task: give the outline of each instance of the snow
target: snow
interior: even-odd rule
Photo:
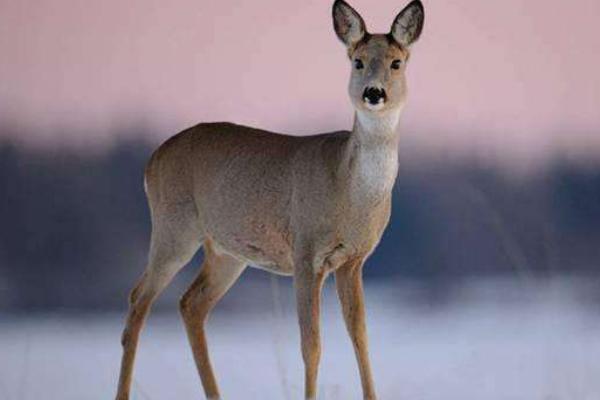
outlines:
[[[514,296],[514,290],[477,288],[447,304],[436,305],[406,301],[408,288],[369,285],[367,289],[370,348],[379,399],[435,400],[588,400],[600,398],[600,317],[594,310],[575,301],[576,291],[548,290],[525,296]],[[0,399],[14,400],[41,399],[109,399],[114,397],[120,356],[119,340],[123,316],[118,314],[72,315],[3,316],[0,320]],[[209,346],[223,399],[302,399],[303,374],[298,332],[290,291],[282,290],[282,313],[274,313],[272,307],[216,310],[208,325]],[[204,399],[181,322],[173,306],[168,310],[153,314],[143,334],[136,363],[133,399]],[[322,324],[323,350],[319,380],[319,399],[362,399],[356,363],[332,289],[328,287],[324,297]]]

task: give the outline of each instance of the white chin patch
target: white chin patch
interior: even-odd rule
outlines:
[[[375,111],[381,110],[384,106],[385,100],[382,98],[380,98],[378,102],[379,103],[373,104],[368,101],[364,101],[365,107],[370,110]]]

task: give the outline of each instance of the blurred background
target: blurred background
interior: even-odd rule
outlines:
[[[600,29],[597,23],[600,7],[598,1],[516,0],[493,2],[428,0],[424,33],[414,47],[408,68],[409,100],[401,122],[400,168],[390,225],[365,270],[374,369],[382,398],[433,399],[600,399],[600,314]],[[0,1],[0,399],[103,399],[113,397],[120,354],[119,340],[128,292],[144,268],[151,226],[142,186],[144,164],[155,147],[168,137],[201,121],[232,121],[298,136],[351,128],[352,110],[346,92],[350,65],[344,49],[333,33],[329,1],[171,1],[145,0],[86,2],[72,0]],[[217,372],[227,398],[300,399],[302,374],[291,282],[250,268],[214,312],[209,334]],[[200,388],[177,312],[177,300],[198,270],[200,253],[158,301],[140,346],[134,398],[200,398]],[[324,290],[324,352],[320,388],[323,399],[360,399],[359,380],[331,285]],[[352,0],[371,32],[387,32],[404,2]]]

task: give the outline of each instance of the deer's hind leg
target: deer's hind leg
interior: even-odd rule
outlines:
[[[148,264],[138,283],[131,292],[129,302],[129,309],[122,337],[123,350],[117,395],[117,400],[128,400],[129,396],[138,339],[146,318],[154,301],[181,268],[188,263],[201,244],[201,234],[195,220],[191,218],[187,219],[183,216],[175,218],[176,214],[170,214],[168,219],[162,218],[153,219],[153,227]]]
[[[180,304],[180,311],[185,324],[188,337],[193,353],[194,358],[206,396],[210,400],[216,400],[220,398],[219,390],[210,361],[205,334],[205,323],[212,309],[238,278],[247,265],[229,254],[216,254],[209,239],[204,243],[204,262],[198,275],[181,299]]]

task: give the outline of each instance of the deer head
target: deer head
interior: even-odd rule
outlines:
[[[385,34],[370,34],[367,30],[362,17],[348,4],[343,0],[336,0],[333,6],[333,19],[335,31],[338,37],[346,46],[352,69],[348,90],[354,108],[359,112],[380,113],[401,108],[405,101],[407,92],[405,72],[410,53],[410,46],[418,39],[423,27],[424,19],[424,9],[420,0],[414,0],[395,17],[389,33]]]

